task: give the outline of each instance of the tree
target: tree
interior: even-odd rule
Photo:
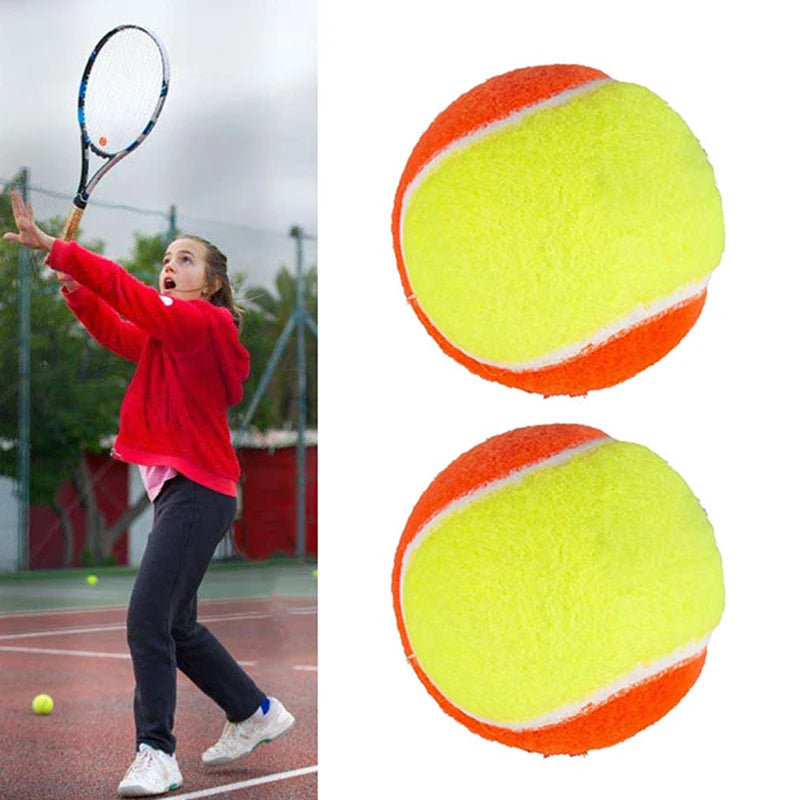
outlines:
[[[295,309],[297,293],[297,277],[283,266],[275,279],[275,294],[263,287],[248,287],[244,293],[245,303],[248,310],[241,338],[251,354],[251,376],[245,388],[245,398],[238,408],[241,416],[249,404],[263,371],[282,332]],[[294,331],[250,424],[259,430],[274,427],[296,429],[298,422],[296,417],[297,377],[298,366]],[[317,423],[317,337],[306,329],[305,342],[306,382],[308,400],[305,424],[314,428]],[[317,318],[317,267],[311,267],[305,275],[304,307],[316,324]]]
[[[65,479],[71,481],[86,517],[86,560],[93,564],[109,561],[115,541],[148,504],[147,494],[143,493],[110,525],[99,508],[96,483],[89,468],[88,455],[107,452],[108,441],[118,427],[118,409],[135,365],[113,355],[92,340],[61,299],[57,282],[47,276],[41,257],[31,254],[31,504],[49,506],[60,518],[65,541],[64,564],[71,564],[74,547],[69,512],[59,504],[58,492]],[[0,241],[0,363],[3,379],[0,389],[0,474],[17,476],[17,402],[19,351],[17,346],[19,247]],[[277,278],[275,294],[260,288],[246,287],[242,275],[233,278],[237,296],[243,297],[246,312],[242,338],[251,355],[252,369],[243,400],[231,416],[234,427],[252,397],[264,367],[294,307],[297,286],[294,278],[284,267]],[[251,424],[262,427],[297,424],[293,417],[296,370],[295,348],[289,346]],[[166,242],[165,236],[135,235],[132,257],[120,263],[143,281],[155,283]],[[307,379],[309,395],[307,424],[316,424],[316,338],[309,334],[306,338]],[[316,321],[316,269],[311,269],[306,279],[306,308]],[[8,194],[0,193],[0,225],[3,231],[14,229]],[[55,235],[60,231],[63,220],[53,219],[40,225]],[[83,243],[97,252],[103,252],[103,242]]]
[[[109,559],[114,542],[137,512],[138,504],[127,510],[117,522],[109,526],[100,512],[87,456],[106,451],[103,440],[116,430],[118,409],[126,386],[132,374],[133,365],[116,357],[95,343],[75,319],[59,295],[59,284],[47,277],[41,256],[31,253],[29,258],[31,281],[31,504],[50,506],[61,521],[65,539],[64,564],[70,564],[73,556],[73,539],[68,511],[59,504],[58,491],[66,478],[71,481],[87,517],[86,546],[93,562],[103,562]],[[17,404],[19,353],[17,345],[19,247],[0,241],[0,362],[4,379],[0,395],[0,437],[6,444],[0,452],[0,473],[15,477],[17,469]],[[0,196],[0,223],[3,231],[14,229],[8,194],[4,191]],[[40,224],[52,234],[59,231],[64,220],[54,219]],[[102,253],[102,242],[89,242],[88,247]]]

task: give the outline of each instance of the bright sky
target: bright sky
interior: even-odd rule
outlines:
[[[232,269],[245,269],[254,282],[268,283],[280,265],[294,266],[294,244],[287,233],[294,224],[316,234],[316,13],[314,0],[239,0],[224,5],[215,0],[194,0],[190,3],[165,3],[161,0],[109,3],[98,0],[2,0],[3,30],[0,34],[0,88],[5,106],[0,122],[0,178],[10,178],[23,164],[31,169],[31,184],[73,195],[78,184],[80,153],[76,109],[78,83],[90,50],[105,32],[119,23],[133,22],[154,30],[164,42],[170,58],[171,84],[162,116],[147,142],[100,181],[93,200],[166,211],[174,202],[182,230],[206,236],[227,251]],[[107,240],[109,256],[122,257],[129,253],[133,230],[156,232],[165,224],[159,217],[138,215],[89,206],[83,224],[86,235]],[[64,215],[70,201],[33,195],[38,216]],[[309,261],[315,263],[315,245],[310,242]]]

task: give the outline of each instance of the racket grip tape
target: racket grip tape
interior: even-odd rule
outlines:
[[[84,213],[84,209],[80,208],[73,204],[67,216],[59,238],[65,241],[73,241],[76,236],[80,222]]]

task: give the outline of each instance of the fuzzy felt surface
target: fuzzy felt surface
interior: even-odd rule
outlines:
[[[475,448],[438,476],[415,508],[397,551],[393,586],[398,623],[409,660],[437,700],[456,717],[469,717],[482,734],[495,727],[520,746],[526,746],[522,730],[543,728],[563,708],[570,708],[570,724],[585,737],[593,724],[574,725],[583,705],[609,689],[599,706],[613,703],[614,727],[632,734],[664,714],[691,686],[682,660],[664,670],[679,677],[661,679],[641,672],[695,642],[698,647],[718,622],[724,605],[721,563],[707,516],[687,485],[663,460],[642,446],[597,437],[597,431],[586,428],[584,442],[565,463],[552,466],[535,458],[533,469],[519,473],[519,459],[510,466],[502,435]],[[582,426],[542,426],[508,434],[514,445],[528,437],[569,434],[572,439]],[[648,702],[619,700],[639,682],[647,685]],[[488,465],[469,487],[470,464],[480,461],[492,463],[494,450],[499,453],[494,471]],[[581,750],[579,737],[574,753],[612,743],[604,733]],[[510,471],[514,480],[499,484],[496,478]],[[691,651],[684,661],[696,661],[700,653]],[[660,709],[654,718],[645,708]]]
[[[430,160],[454,141],[526,107],[608,76],[599,70],[579,65],[546,65],[537,67],[518,69],[490,79],[463,94],[439,114],[420,139],[414,149],[401,178],[396,197],[396,215],[399,219],[399,205],[408,185]]]
[[[545,102],[526,109],[519,86],[531,83],[530,103],[536,103],[539,77],[571,67],[522,69],[494,79],[459,98],[431,125],[412,154],[397,193],[393,219],[395,250],[406,294],[416,313],[445,349],[479,374],[533,391],[541,390],[524,376],[564,360],[577,376],[564,393],[577,394],[608,384],[596,373],[582,383],[580,372],[597,373],[596,365],[574,357],[585,348],[596,349],[599,332],[613,339],[667,310],[674,295],[677,306],[704,291],[704,282],[720,259],[724,239],[720,199],[706,155],[686,124],[666,103],[643,87],[612,81],[594,70],[565,82],[563,103],[546,79]],[[683,336],[691,323],[684,314],[667,336],[645,349],[644,357],[614,358],[620,381],[657,360]]]
[[[470,358],[447,341],[423,314],[420,318],[425,327],[444,352],[483,378],[546,396],[559,395],[585,395],[590,391],[609,387],[628,379],[660,359],[676,346],[692,327],[700,315],[706,299],[706,291],[697,297],[645,322],[635,325],[598,346],[587,346],[576,355],[561,362],[543,368],[514,371],[506,368],[488,365]]]
[[[408,521],[400,545],[401,550],[407,546],[423,525],[448,504],[480,487],[507,476],[511,473],[554,457],[567,450],[581,446],[590,441],[608,437],[601,430],[583,425],[561,423],[520,428],[492,437],[461,455],[435,478],[416,504]]]
[[[588,707],[564,722],[533,729],[511,730],[476,720],[448,702],[430,682],[417,664],[412,662],[417,674],[433,696],[444,710],[472,731],[486,738],[523,749],[548,755],[584,755],[589,751],[614,745],[637,733],[660,719],[682,699],[695,683],[704,665],[706,654],[705,648],[696,656],[648,680],[632,685],[603,703]]]

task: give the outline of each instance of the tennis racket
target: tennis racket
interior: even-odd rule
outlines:
[[[137,148],[151,132],[162,110],[169,86],[169,65],[165,48],[156,35],[144,28],[136,25],[121,25],[106,33],[92,51],[81,78],[78,97],[78,120],[81,137],[82,161],[79,187],[59,238],[68,241],[74,239],[89,198],[96,185],[109,170]],[[89,179],[91,153],[104,161]]]

